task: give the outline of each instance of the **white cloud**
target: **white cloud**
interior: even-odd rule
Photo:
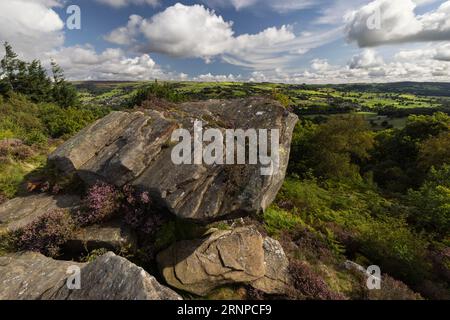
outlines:
[[[185,75],[166,72],[160,68],[150,56],[146,54],[132,57],[127,57],[123,50],[109,48],[98,54],[93,47],[89,45],[81,46],[66,47],[46,53],[47,59],[54,59],[64,69],[68,79],[79,80],[146,80],[158,78],[159,79],[184,79]]]
[[[321,15],[316,21],[317,24],[328,24],[332,25],[345,23],[345,17],[357,8],[359,8],[371,2],[370,0],[330,0],[320,9]],[[412,0],[418,7],[429,4],[434,3],[441,0]]]
[[[216,15],[214,11],[207,9],[200,5],[186,6],[179,3],[157,14],[148,20],[143,20],[141,27],[141,31],[149,41],[150,50],[168,54],[177,57],[200,57],[206,59],[222,53],[230,47],[233,37],[232,22],[225,22],[221,16]]]
[[[396,60],[415,62],[413,61],[428,60],[435,60],[445,62],[450,62],[450,43],[436,43],[438,44],[429,45],[425,47],[419,49],[409,50],[403,50],[398,52],[395,56]]]
[[[104,37],[106,40],[114,44],[121,45],[131,45],[134,41],[134,39],[138,34],[143,21],[143,18],[137,15],[130,15],[128,23],[126,26],[115,29],[111,33]]]
[[[64,23],[52,7],[61,6],[64,2],[57,0],[9,0],[0,2],[0,40],[10,42],[16,52],[25,60],[41,59],[45,67],[49,67],[50,60],[53,59],[63,67],[68,78],[72,80],[145,80],[157,78],[162,79],[186,79],[187,75],[164,71],[148,54],[129,56],[121,49],[107,49],[98,54],[92,45],[78,45],[64,48]],[[131,29],[135,25],[141,25],[137,16],[132,18],[127,28]],[[117,42],[124,41],[119,32],[112,38]]]
[[[436,51],[433,57],[436,60],[445,61],[449,61],[450,63],[450,44],[446,44],[436,49]]]
[[[347,36],[350,41],[354,41],[361,47],[369,47],[387,44],[428,41],[446,41],[450,40],[450,1],[443,2],[440,7],[433,11],[428,12],[422,15],[417,15],[415,11],[417,4],[411,0],[376,0],[357,10],[350,13],[347,17]],[[379,17],[380,28],[369,28],[368,22],[375,17]]]
[[[214,75],[210,73],[206,74],[202,74],[197,76],[192,79],[193,81],[208,82],[234,82],[242,80],[242,76],[240,75],[236,76],[232,74],[226,75]]]
[[[124,7],[130,5],[143,5],[145,4],[153,6],[157,6],[160,4],[160,0],[95,0],[98,2],[111,6],[115,8],[119,8]]]
[[[311,61],[311,66],[312,70],[321,72],[324,71],[329,70],[331,66],[330,65],[326,59],[315,59]]]
[[[365,69],[374,67],[378,67],[384,63],[382,57],[378,55],[376,51],[371,49],[365,49],[360,53],[354,56],[353,56],[348,65],[351,69]]]
[[[52,7],[58,5],[59,1],[39,0],[41,1],[21,0],[0,1],[0,40],[10,42],[17,51],[23,54],[27,58],[34,58],[39,57],[40,53],[46,50],[63,44],[64,40],[63,27],[64,29],[64,23]]]
[[[208,63],[216,56],[231,64],[252,69],[271,69],[288,64],[311,49],[333,40],[342,35],[340,29],[334,29],[328,32],[303,34],[297,37],[294,33],[291,26],[271,27],[256,34],[244,34],[236,36],[233,27],[233,22],[227,22],[213,10],[208,9],[201,5],[186,6],[179,3],[170,7],[148,19],[132,17],[126,26],[112,31],[105,39],[117,44],[133,43],[133,39],[139,36],[139,30],[149,43],[136,49],[142,52],[155,52],[167,54],[175,57],[190,58],[202,58]],[[136,27],[136,21],[141,21],[140,27]]]

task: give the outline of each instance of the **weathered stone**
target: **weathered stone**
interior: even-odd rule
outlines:
[[[80,199],[76,196],[71,196],[67,195],[61,196],[51,196],[43,194],[38,195],[31,195],[31,196],[15,198],[0,205],[0,234],[8,232],[14,232],[28,225],[50,211],[57,209],[75,210],[77,208]]]
[[[272,238],[266,237],[263,244],[264,254],[265,276],[251,283],[252,286],[257,289],[268,294],[279,294],[281,295],[286,293],[290,285],[289,266],[289,261],[280,243]]]
[[[0,300],[35,300],[39,299],[44,300],[181,300],[180,296],[172,290],[161,285],[149,274],[129,261],[110,252],[87,264],[53,260],[37,253],[30,253],[16,254],[0,257]],[[71,275],[67,273],[70,266],[78,266],[81,271],[81,290],[68,290],[67,285],[67,278]]]
[[[249,283],[263,277],[265,273],[263,243],[263,238],[257,230],[251,227],[244,227],[233,230],[213,232],[207,239],[178,242],[156,256],[162,274],[168,284],[176,288],[199,295],[205,295],[218,286],[235,283]]]
[[[61,285],[62,281],[67,278],[66,272],[71,265],[82,267],[82,264],[70,262],[57,261],[46,257],[38,253],[28,252],[29,253],[7,255],[0,258],[0,300],[36,300],[40,299],[44,300],[49,299],[54,296]]]
[[[116,252],[126,251],[126,252],[135,250],[137,241],[136,234],[128,227],[118,220],[99,225],[90,226],[79,230],[69,239],[65,245],[65,252],[80,253],[84,253],[103,248],[112,251]]]
[[[76,172],[86,183],[93,183],[100,180],[119,186],[130,183],[149,193],[179,217],[197,220],[217,220],[225,216],[253,214],[267,208],[274,199],[283,182],[289,158],[291,138],[297,117],[287,111],[277,102],[263,98],[250,98],[225,101],[209,101],[169,106],[163,109],[158,107],[141,112],[114,112],[85,129],[54,152],[49,158],[60,169],[67,173]],[[263,176],[260,171],[265,166],[260,163],[255,165],[177,165],[172,162],[171,155],[175,144],[170,141],[174,129],[183,128],[193,133],[194,120],[202,120],[204,128],[215,128],[224,133],[226,129],[278,129],[280,133],[280,142],[279,151],[280,157],[279,170],[275,170],[273,175]]]
[[[343,267],[348,270],[355,271],[366,275],[367,273],[367,269],[360,265],[352,261],[348,260],[343,263]]]

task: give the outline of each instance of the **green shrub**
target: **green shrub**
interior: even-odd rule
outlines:
[[[41,106],[40,117],[49,135],[54,138],[64,137],[66,138],[73,135],[94,121],[98,118],[96,112],[87,108],[75,108],[71,107],[63,109],[55,105],[48,104]]]
[[[160,84],[157,82],[155,82],[150,85],[138,90],[129,100],[126,105],[130,108],[140,106],[146,101],[155,102],[159,100],[169,102],[175,103],[179,103],[187,100],[185,96],[177,91],[174,86],[168,83]]]
[[[304,224],[300,217],[287,211],[281,209],[275,206],[272,206],[266,210],[263,217],[264,219],[264,224],[265,228],[269,235],[274,236],[279,236],[282,232],[291,231],[300,226]]]
[[[28,171],[19,164],[3,164],[5,165],[0,164],[0,192],[8,198],[12,198],[16,195],[23,180]]]
[[[357,240],[361,246],[360,251],[374,263],[380,266],[382,271],[409,283],[417,284],[429,275],[429,265],[427,262],[427,249],[428,243],[421,236],[410,231],[405,223],[396,219],[386,219],[386,221],[375,221],[359,226],[360,235]]]
[[[450,233],[450,165],[445,165],[442,169],[438,170],[433,168],[429,174],[427,179],[421,188],[417,191],[410,190],[409,195],[410,202],[415,208],[412,218],[418,227],[431,233],[437,234],[441,239],[447,237]]]

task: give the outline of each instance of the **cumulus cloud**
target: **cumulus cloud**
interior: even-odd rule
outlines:
[[[160,0],[96,0],[97,2],[105,4],[115,8],[119,8],[124,7],[130,5],[143,5],[145,4],[150,5],[154,7],[159,5],[160,4]]]
[[[63,33],[64,23],[58,15],[51,7],[61,4],[57,1],[41,0],[37,1],[25,0],[9,0],[0,2],[0,39],[11,43],[17,51],[22,53],[27,58],[39,57],[40,53],[46,50],[64,44],[64,35]]]
[[[345,23],[345,18],[355,10],[355,8],[359,8],[371,2],[370,0],[331,0],[319,10],[321,15],[319,17],[316,21],[317,24],[326,24],[330,25],[339,24]],[[442,0],[412,0],[418,7],[429,4]]]
[[[47,58],[56,60],[63,68],[69,79],[78,80],[146,80],[158,78],[159,79],[185,79],[185,75],[181,74],[170,73],[163,71],[147,53],[139,56],[127,57],[123,50],[109,48],[98,54],[93,47],[89,45],[80,46],[66,47],[46,53]]]
[[[131,15],[128,22],[126,26],[115,29],[111,33],[104,37],[106,40],[114,44],[121,45],[130,45],[133,43],[135,38],[138,34],[143,21],[143,18],[137,15]]]
[[[206,73],[208,74],[202,74],[197,76],[192,79],[193,81],[206,82],[234,82],[242,80],[242,76],[240,75],[234,76],[236,75],[231,74],[227,75],[214,75],[210,73]]]
[[[360,53],[354,56],[353,56],[348,65],[351,69],[365,69],[375,67],[377,67],[383,64],[384,62],[381,56],[379,56],[375,50],[369,49],[365,49],[367,50],[364,50]]]
[[[347,23],[346,28],[347,36],[350,41],[354,41],[361,47],[371,47],[386,44],[391,44],[411,42],[438,41],[446,41],[450,40],[450,1],[446,1],[435,10],[426,13],[422,15],[417,15],[415,11],[417,4],[411,0],[376,0],[348,14],[346,19]]]
[[[157,14],[148,20],[144,19],[141,26],[141,30],[144,35],[150,42],[149,46],[150,50],[168,54],[177,57],[201,57],[207,59],[223,52],[230,47],[233,37],[232,22],[225,22],[221,16],[216,15],[214,11],[207,9],[200,5],[186,6],[179,3]]]
[[[413,61],[426,60],[435,60],[443,62],[450,62],[450,43],[438,43],[433,45],[429,45],[423,48],[411,50],[403,50],[398,52],[395,56],[396,60],[415,62]]]
[[[76,80],[98,80],[102,79],[119,80],[131,79],[142,80],[158,78],[163,79],[186,79],[184,75],[167,72],[158,66],[147,53],[129,57],[122,49],[107,49],[98,54],[92,45],[64,47],[64,23],[54,9],[54,7],[63,5],[63,1],[51,0],[9,0],[0,2],[0,40],[10,42],[16,52],[25,60],[41,59],[47,68],[52,58],[63,67],[69,79]],[[122,40],[119,33],[114,39],[118,41]],[[132,20],[128,27],[133,27]]]
[[[148,19],[132,16],[127,25],[112,31],[105,39],[117,44],[133,43],[133,39],[142,34],[149,44],[136,49],[142,52],[155,52],[167,54],[175,57],[190,58],[201,58],[208,62],[218,56],[228,63],[243,67],[257,69],[272,69],[278,65],[284,65],[308,51],[325,43],[336,39],[341,30],[337,29],[328,32],[304,34],[299,37],[295,35],[291,26],[271,27],[256,34],[247,34],[235,35],[233,28],[233,22],[226,21],[214,11],[206,8],[202,5],[187,6],[179,3],[170,7]],[[140,22],[140,26],[136,26],[136,22]]]

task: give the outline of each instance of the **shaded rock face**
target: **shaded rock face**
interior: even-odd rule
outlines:
[[[278,242],[269,238],[265,240],[259,232],[253,227],[242,227],[227,231],[216,231],[205,240],[182,241],[175,244],[157,256],[158,265],[167,283],[172,287],[202,296],[206,295],[213,289],[226,284],[243,283],[255,285],[259,290],[272,294],[285,292],[285,285],[287,281],[287,259],[283,251],[277,251],[281,247]]]
[[[241,215],[255,213],[265,209],[273,201],[283,182],[288,163],[292,133],[297,120],[296,116],[288,112],[277,102],[262,98],[252,98],[227,101],[212,101],[181,104],[163,109],[129,113],[121,112],[114,112],[85,129],[54,152],[49,159],[55,163],[57,167],[68,174],[75,172],[86,182],[91,183],[101,180],[120,187],[126,184],[132,184],[142,190],[147,191],[178,217],[204,221],[216,220],[228,215]],[[201,120],[205,129],[210,128],[219,129],[223,133],[228,129],[265,129],[269,130],[278,129],[280,133],[280,144],[279,149],[280,159],[279,168],[272,176],[262,176],[261,171],[262,165],[177,165],[172,162],[171,155],[176,143],[171,142],[172,133],[177,129],[182,128],[189,130],[192,134],[195,120]]]
[[[181,300],[180,296],[170,289],[159,284],[156,279],[129,261],[110,252],[87,264],[59,261],[54,260],[37,253],[29,253],[17,254],[0,257],[0,300],[9,300],[13,299],[26,300],[35,300],[39,299],[48,300]],[[81,290],[69,290],[66,284],[68,276],[67,269],[72,266],[78,266],[81,270]]]
[[[67,242],[64,247],[66,253],[70,252],[73,254],[87,253],[97,249],[105,249],[116,252],[132,252],[136,249],[137,243],[137,236],[132,230],[120,221],[112,221],[101,225],[94,225],[76,231],[72,237]]]
[[[13,199],[0,205],[0,234],[8,232],[13,232],[25,227],[50,211],[57,209],[75,210],[78,206],[80,200],[79,197],[66,195],[62,196],[51,196],[43,194],[38,195],[33,195],[25,197],[21,197]]]

